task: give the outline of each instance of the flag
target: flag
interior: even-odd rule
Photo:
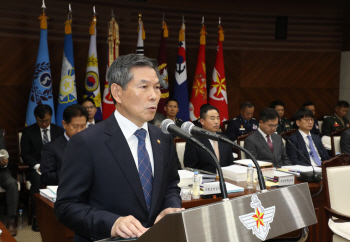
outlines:
[[[162,33],[161,38],[159,50],[158,61],[158,67],[161,77],[160,84],[161,82],[161,89],[160,87],[161,92],[161,96],[157,109],[157,113],[161,113],[166,116],[167,115],[165,110],[164,109],[165,104],[168,99],[169,99],[169,95],[168,72],[167,64],[166,49],[166,38],[168,38],[168,29],[166,24],[167,23],[163,21]]]
[[[55,117],[53,97],[52,90],[52,83],[50,65],[48,49],[47,36],[47,22],[48,16],[45,15],[45,8],[39,18],[40,22],[40,40],[39,47],[33,80],[28,103],[26,117],[26,125],[28,126],[37,122],[34,115],[34,110],[38,104],[45,104],[50,105],[53,111],[51,122],[55,124]]]
[[[72,19],[72,15],[70,11],[67,18],[67,20],[65,23],[65,34],[64,47],[63,60],[61,74],[60,88],[58,100],[56,120],[56,124],[62,127],[63,113],[65,108],[73,104],[77,104],[77,97],[76,86],[75,73],[73,53],[72,31],[71,29]]]
[[[224,32],[220,24],[219,29],[217,52],[216,61],[212,76],[210,92],[209,93],[209,103],[219,109],[220,115],[220,119],[221,123],[229,119],[228,110],[227,92],[226,85],[224,66],[223,49],[222,43],[224,40]]]
[[[102,120],[102,109],[101,104],[100,85],[98,67],[98,62],[96,46],[96,18],[95,14],[94,14],[90,27],[89,32],[91,36],[90,39],[90,44],[88,57],[87,61],[87,65],[85,81],[85,85],[84,98],[89,97],[94,100],[97,111],[95,115],[95,120]]]
[[[203,23],[202,28],[200,34],[200,45],[196,68],[195,75],[193,83],[191,97],[189,105],[190,115],[190,120],[193,121],[199,119],[200,115],[200,108],[202,105],[207,103],[207,98],[206,75],[205,52],[205,39],[206,34],[207,34],[205,25]]]
[[[107,79],[107,76],[108,68],[119,55],[119,43],[120,45],[119,36],[119,27],[113,15],[113,13],[111,19],[111,20],[108,25],[109,32],[108,37],[108,59],[105,84],[104,86],[103,99],[102,107],[103,109],[103,120],[107,119],[115,110],[115,106],[113,100],[111,96]]]
[[[183,21],[179,35],[179,42],[177,59],[176,64],[175,75],[174,98],[178,101],[179,107],[179,111],[176,117],[185,121],[189,121],[189,103],[188,96],[187,79],[186,60],[185,37],[185,24]]]
[[[138,38],[137,45],[136,54],[140,55],[144,55],[144,45],[145,33],[144,29],[143,22],[141,19],[142,15],[140,14],[139,13],[139,17],[138,24],[139,22],[138,31]]]

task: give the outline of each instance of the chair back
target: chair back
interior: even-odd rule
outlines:
[[[350,197],[350,189],[348,185],[350,182],[350,154],[341,154],[322,163],[323,182],[324,190],[325,188],[326,204],[327,206],[343,214],[350,216],[350,209],[349,205]]]
[[[318,124],[320,133],[322,134],[322,128],[323,120],[318,120]]]
[[[257,131],[253,131],[249,133],[238,137],[237,140],[237,144],[242,147],[244,147],[244,140],[250,135],[254,132],[259,132]],[[245,154],[243,151],[239,151],[238,154],[238,160],[242,159],[246,159],[246,155]]]
[[[186,168],[184,166],[184,156],[186,141],[183,139],[179,138],[175,138],[174,141],[175,146],[176,150],[181,166],[182,169]]]
[[[332,157],[335,157],[336,155],[341,153],[340,142],[340,137],[342,133],[343,132],[349,128],[345,128],[332,132],[330,137],[331,139],[331,145]]]
[[[18,161],[21,163],[23,163],[23,161],[21,157],[21,141],[22,133],[24,128],[18,128],[17,131],[17,143],[18,157]]]
[[[227,121],[223,121],[222,124],[223,124],[222,127],[222,133],[225,134],[227,129],[228,123],[232,120],[225,120]]]
[[[283,138],[285,136],[289,137],[293,134],[299,130],[297,129],[292,129],[290,130],[280,134],[282,138],[282,142],[283,142],[284,146],[286,146],[286,142]]]

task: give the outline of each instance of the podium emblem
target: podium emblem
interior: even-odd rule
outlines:
[[[253,194],[251,198],[252,203],[251,201],[250,205],[254,210],[254,212],[247,214],[239,216],[240,221],[243,223],[248,230],[252,230],[253,234],[257,237],[262,240],[265,240],[269,232],[270,228],[270,224],[271,222],[272,224],[275,213],[275,206],[273,206],[268,208],[264,208],[261,204],[261,202],[258,198],[256,194]]]

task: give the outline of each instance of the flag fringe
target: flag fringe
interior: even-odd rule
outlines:
[[[203,25],[201,30],[200,33],[200,45],[205,45],[206,43],[206,36],[207,34],[205,25]]]
[[[49,19],[49,17],[45,15],[45,11],[43,9],[43,14],[39,16],[39,18],[37,19],[41,20],[40,23],[40,28],[43,29],[47,29],[47,19]]]
[[[222,28],[223,27],[219,26],[219,32],[218,30],[219,36],[219,41],[224,41],[224,33],[225,33]]]
[[[167,38],[169,34],[168,33],[168,28],[165,21],[164,20],[163,28],[162,26],[163,32],[163,37],[166,38]]]

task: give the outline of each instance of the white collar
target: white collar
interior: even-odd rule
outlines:
[[[123,132],[125,138],[128,139],[133,135],[134,135],[135,131],[141,128],[145,129],[147,131],[146,134],[149,135],[148,132],[148,125],[146,121],[141,127],[139,127],[131,121],[118,112],[117,109],[116,109],[114,113],[116,119],[122,132]]]
[[[310,135],[311,137],[310,130],[308,134],[307,134],[299,129],[300,130],[298,130],[304,139],[308,137],[306,136],[309,136]]]
[[[46,129],[49,131],[50,131],[50,124]],[[40,126],[40,131],[43,132],[44,128],[43,130]]]

